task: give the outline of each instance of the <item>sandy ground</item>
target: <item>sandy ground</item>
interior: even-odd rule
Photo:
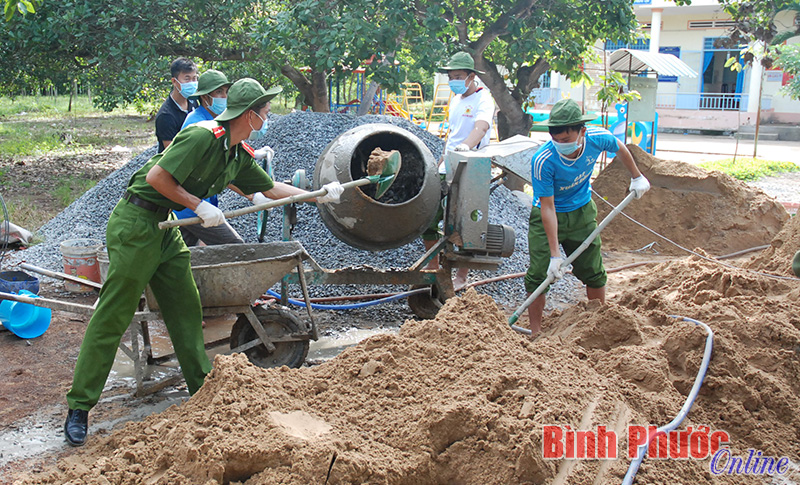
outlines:
[[[699,369],[705,337],[695,325],[670,318],[673,313],[703,320],[716,332],[714,358],[697,401],[682,428],[704,426],[729,433],[731,450],[738,457],[751,449],[800,463],[797,372],[800,361],[799,285],[795,281],[770,278],[738,267],[784,276],[800,237],[796,223],[772,229],[766,218],[746,219],[759,193],[735,187],[715,193],[728,217],[773,244],[766,251],[738,259],[734,268],[694,256],[621,252],[607,253],[608,268],[648,259],[651,264],[610,274],[608,305],[580,303],[548,315],[542,337],[533,343],[508,329],[505,314],[487,297],[473,291],[449,302],[435,320],[406,322],[399,331],[371,337],[324,364],[292,370],[255,368],[240,356],[219,357],[205,387],[191,400],[180,385],[148,398],[130,398],[130,380],[121,372],[91,415],[92,441],[84,450],[66,447],[60,429],[65,411],[63,398],[86,321],[61,313],[53,325],[60,330],[28,343],[2,332],[0,363],[13,387],[1,403],[0,483],[296,483],[620,483],[630,460],[544,460],[542,454],[544,423],[583,431],[601,425],[620,431],[620,450],[624,450],[626,424],[665,424],[677,414]],[[638,483],[765,483],[763,479],[740,476],[711,477],[705,460],[644,460]],[[697,211],[698,201],[685,197],[670,201],[674,215]],[[630,229],[610,230],[607,240],[625,242]],[[679,230],[672,237],[693,248],[707,246],[683,239]],[[706,238],[727,232],[721,225],[708,231]],[[665,196],[654,189],[651,204]],[[385,322],[392,332],[400,323]],[[54,287],[49,294],[64,297]],[[716,188],[729,182],[714,180]]]

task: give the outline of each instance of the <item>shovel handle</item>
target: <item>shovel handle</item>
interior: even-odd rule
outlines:
[[[225,218],[229,219],[279,206],[295,203],[318,197],[323,196],[327,193],[327,189],[320,189],[318,190],[274,200],[263,204],[246,207],[230,211],[224,213]],[[202,223],[201,217],[191,217],[189,218],[163,221],[158,224],[159,229],[165,229],[174,227],[185,226]],[[376,178],[366,178],[366,177],[342,184],[344,189],[375,183]]]
[[[561,269],[565,268],[573,262],[594,240],[597,236],[634,198],[634,193],[632,192],[627,195],[625,199],[612,210],[586,239],[581,244],[573,253],[568,256],[562,264]],[[530,334],[530,330],[519,327],[514,325],[522,314],[545,289],[553,282],[554,278],[548,275],[547,279],[538,286],[509,319],[509,324],[513,329],[523,333]]]

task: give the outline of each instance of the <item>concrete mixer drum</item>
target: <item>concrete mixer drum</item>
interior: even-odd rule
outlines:
[[[313,178],[313,185],[315,189],[335,180],[344,183],[362,178],[367,175],[367,161],[373,149],[398,150],[402,158],[402,166],[395,181],[387,192],[379,199],[374,199],[376,186],[370,185],[344,191],[339,204],[319,204],[319,212],[323,223],[339,239],[355,248],[377,251],[400,247],[418,238],[430,224],[435,216],[440,200],[440,185],[435,160],[430,150],[420,139],[408,131],[390,124],[374,123],[359,126],[341,134],[324,149],[317,163]]]

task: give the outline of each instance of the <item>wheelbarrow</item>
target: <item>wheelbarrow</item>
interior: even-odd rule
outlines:
[[[258,244],[238,244],[196,247],[190,248],[192,272],[199,291],[204,316],[238,315],[229,337],[206,343],[206,350],[227,344],[230,349],[223,353],[243,352],[253,364],[266,368],[283,366],[300,367],[304,362],[309,349],[309,340],[318,340],[318,331],[310,311],[309,299],[302,262],[309,257],[302,245],[295,241]],[[155,369],[175,360],[174,353],[157,357],[153,356],[148,322],[161,319],[157,301],[148,287],[129,328],[131,345],[120,343],[119,348],[133,361],[137,388],[136,395],[146,395],[157,391],[181,379],[178,375],[144,386]],[[290,272],[297,272],[306,301],[309,320],[308,325],[285,307],[265,307],[252,305],[263,293]],[[97,305],[86,305],[45,298],[31,298],[8,293],[0,293],[0,298],[78,314],[91,315]],[[21,264],[21,268],[65,280],[69,275],[44,270],[28,264]],[[101,285],[89,282],[91,286],[100,287]]]

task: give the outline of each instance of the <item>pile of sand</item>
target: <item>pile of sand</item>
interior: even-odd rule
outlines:
[[[800,248],[800,217],[795,216],[785,223],[784,227],[774,238],[771,242],[769,247],[754,257],[746,266],[751,269],[786,276],[794,276],[791,266],[794,255]]]
[[[767,244],[778,233],[789,216],[784,207],[762,191],[720,172],[711,172],[684,162],[663,160],[653,157],[636,146],[628,145],[638,167],[651,183],[652,188],[642,199],[631,202],[625,210],[626,214],[662,235],[689,249],[701,248],[716,256]],[[620,215],[613,220],[601,235],[605,248],[617,250],[636,250],[654,242],[659,253],[685,255],[686,253]],[[621,163],[615,160],[602,172],[592,184],[595,191],[616,205],[625,197],[630,181],[630,174]],[[597,200],[599,218],[604,217],[612,210],[606,203]]]
[[[692,259],[658,266],[613,304],[582,304],[547,318],[543,337],[533,343],[508,328],[505,317],[490,298],[469,289],[463,297],[449,300],[435,320],[405,323],[398,336],[374,336],[320,367],[264,370],[250,365],[243,356],[218,357],[204,386],[189,402],[125,427],[59,463],[58,468],[27,478],[23,483],[83,483],[214,484],[241,481],[250,484],[299,483],[556,483],[619,483],[627,468],[625,431],[628,424],[664,425],[679,412],[698,370],[706,338],[694,324],[667,317],[676,313],[708,322],[716,333],[713,361],[699,397],[682,428],[703,424],[730,433],[732,451],[738,456],[755,447],[767,455],[797,457],[800,452],[800,383],[798,285]],[[542,455],[542,426],[549,423],[586,431],[599,424],[618,431],[620,460],[543,460]],[[706,460],[644,460],[637,483],[703,483],[712,480]],[[762,483],[750,477],[714,477],[715,483]]]

